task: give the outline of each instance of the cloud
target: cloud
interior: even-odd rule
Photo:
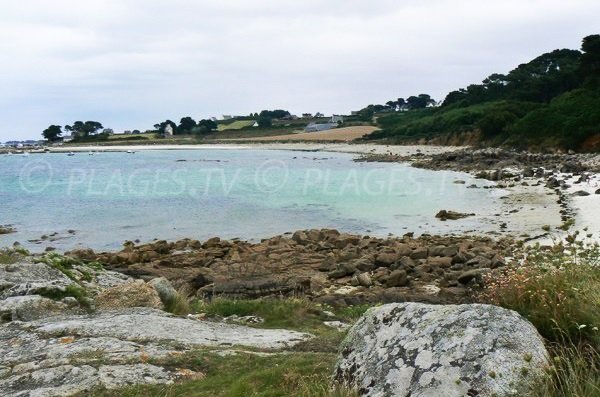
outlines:
[[[600,3],[593,0],[574,0],[570,2],[543,0],[488,2],[469,0],[458,3],[449,0],[407,1],[310,0],[306,1],[234,0],[217,2],[184,0],[58,0],[54,1],[22,0],[4,5],[0,19],[0,87],[0,140],[37,137],[49,123],[67,124],[79,119],[95,119],[117,130],[151,127],[157,121],[190,115],[197,118],[230,113],[245,114],[267,108],[282,107],[297,112],[347,112],[370,103],[384,102],[392,98],[426,92],[441,100],[448,91],[479,81],[494,72],[505,72],[543,52],[558,48],[578,48],[582,37],[598,32],[596,16],[600,14]]]

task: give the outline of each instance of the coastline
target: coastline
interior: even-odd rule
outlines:
[[[590,196],[570,198],[576,188],[567,188],[563,198],[556,190],[546,186],[546,177],[538,175],[529,176],[515,180],[495,181],[497,187],[508,192],[503,197],[503,204],[496,215],[499,228],[497,235],[509,235],[529,241],[551,244],[554,240],[564,238],[565,232],[559,229],[565,222],[565,208],[575,222],[574,230],[587,228],[596,241],[600,240],[600,196],[591,191]],[[492,172],[497,169],[479,164],[469,168],[450,162],[430,167],[422,164],[433,164],[436,158],[455,153],[476,152],[474,148],[457,146],[406,145],[387,145],[366,143],[312,142],[288,142],[232,143],[189,145],[133,145],[111,146],[79,146],[51,148],[50,153],[83,152],[116,152],[156,150],[277,150],[346,153],[358,155],[367,161],[404,163],[418,167],[463,172],[473,175],[483,172]],[[498,168],[516,175],[522,173],[525,167],[506,167],[501,162]],[[600,181],[600,173],[591,173],[591,180]],[[539,167],[546,165],[540,162]],[[372,156],[373,160],[368,160]],[[539,233],[534,232],[539,229]]]
[[[481,217],[483,222],[495,225],[497,232],[488,232],[484,235],[499,236],[510,236],[531,242],[550,243],[565,236],[565,232],[560,228],[570,219],[574,220],[574,230],[587,229],[586,233],[593,233],[592,239],[599,242],[600,228],[600,195],[595,194],[594,184],[586,185],[589,196],[573,196],[579,185],[574,183],[579,176],[571,177],[564,173],[559,176],[565,180],[565,187],[560,191],[547,185],[547,174],[521,176],[525,167],[503,167],[501,163],[499,169],[514,177],[494,181],[497,188],[506,193],[501,196],[503,203],[493,217]],[[499,171],[495,166],[486,167],[478,164],[467,168],[455,161],[436,163],[437,158],[445,156],[455,157],[452,153],[474,153],[477,149],[455,146],[398,145],[388,145],[365,143],[327,143],[305,142],[282,143],[271,142],[266,143],[175,145],[69,146],[50,148],[50,153],[115,152],[161,150],[275,150],[344,153],[359,155],[355,161],[394,162],[403,163],[422,168],[462,172],[474,175]],[[597,185],[600,180],[600,173],[590,173],[589,180]]]

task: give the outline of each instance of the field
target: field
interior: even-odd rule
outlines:
[[[378,129],[377,127],[369,126],[355,126],[351,127],[346,127],[318,132],[305,133],[305,132],[281,135],[270,136],[250,138],[244,139],[248,141],[345,141],[345,142],[360,138]]]
[[[255,122],[255,120],[237,120],[235,121],[227,124],[223,123],[224,124],[218,124],[218,126],[217,131],[236,130],[237,130],[252,126]]]

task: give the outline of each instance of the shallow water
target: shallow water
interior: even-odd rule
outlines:
[[[409,231],[436,233],[483,231],[488,227],[485,220],[499,205],[499,191],[491,189],[467,189],[470,184],[490,184],[465,174],[415,169],[403,164],[353,162],[351,154],[263,150],[200,150],[145,151],[132,154],[124,153],[68,154],[42,154],[27,156],[0,156],[0,224],[11,224],[17,229],[16,233],[0,236],[0,246],[10,245],[15,241],[37,250],[50,246],[60,249],[69,249],[78,246],[106,249],[116,249],[126,240],[150,241],[155,238],[171,240],[186,237],[204,239],[214,236],[229,238],[257,239],[300,229],[328,227],[350,232],[376,235],[403,234]],[[441,209],[478,213],[477,217],[454,222],[440,222],[433,217]],[[464,180],[467,184],[454,184],[457,179]]]

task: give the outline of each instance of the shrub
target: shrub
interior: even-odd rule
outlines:
[[[600,344],[600,272],[600,250],[597,244],[587,245],[571,236],[570,242],[558,244],[551,248],[545,249],[538,246],[527,249],[521,262],[507,267],[499,274],[491,274],[485,277],[483,289],[476,298],[480,301],[493,304],[517,311],[531,321],[541,334],[550,341],[557,342],[571,341],[575,343],[584,342]]]

